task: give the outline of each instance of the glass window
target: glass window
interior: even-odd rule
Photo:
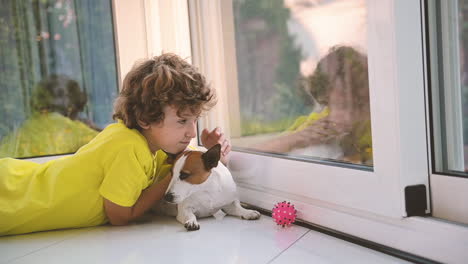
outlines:
[[[464,176],[468,170],[468,41],[468,0],[458,1],[429,1],[428,6],[429,43],[430,61],[429,65],[430,79],[432,130],[433,162],[434,172],[453,174]]]
[[[93,137],[112,120],[112,103],[118,92],[111,0],[92,1],[64,0],[8,0],[2,2],[0,9],[0,39],[1,45],[0,54],[0,157],[27,157],[69,153],[74,152]]]
[[[326,1],[304,0],[271,0],[266,1],[248,0],[233,0],[233,6],[238,82],[238,96],[240,117],[239,128],[231,123],[231,136],[233,145],[238,150],[247,149],[279,154],[292,157],[324,159],[373,166],[367,55],[367,8],[365,0],[334,0]]]
[[[404,199],[404,188],[409,185],[420,184],[428,185],[427,145],[426,130],[422,41],[420,2],[414,1],[405,2],[389,0],[375,1],[293,1],[207,1],[189,1],[193,61],[211,81],[218,93],[218,103],[214,110],[202,118],[201,128],[212,129],[217,126],[221,127],[234,144],[228,167],[237,183],[244,202],[268,209],[274,200],[287,198],[310,205],[310,209],[320,207],[339,211],[345,207],[369,212],[373,215],[381,215],[400,218],[408,215],[402,203]],[[368,71],[356,70],[368,76],[369,88],[363,94],[369,93],[372,115],[372,166],[363,166],[360,160],[352,163],[341,163],[347,160],[343,157],[324,161],[322,155],[313,156],[280,152],[273,153],[256,151],[258,145],[264,148],[269,138],[278,139],[284,131],[274,132],[262,132],[249,136],[241,131],[246,105],[241,101],[251,99],[243,86],[249,84],[239,72],[257,62],[258,56],[240,43],[238,28],[240,10],[235,8],[249,3],[273,8],[264,12],[257,8],[250,15],[272,16],[279,7],[288,10],[290,15],[305,8],[336,7],[323,19],[331,19],[322,26],[327,27],[349,14],[357,14],[352,6],[357,5],[363,13],[366,48],[347,42],[354,34],[333,45],[317,57],[319,62],[329,54],[329,49],[345,46],[368,56]],[[246,23],[248,28],[263,28],[249,35],[256,39],[252,46],[263,44],[266,48],[275,38],[265,36],[270,26],[279,24],[270,19],[265,22]],[[265,63],[254,69],[259,71],[265,68],[277,68],[279,63],[284,63],[272,51],[267,54],[259,49],[264,58],[276,59],[274,63]],[[339,25],[352,32],[353,18]],[[339,84],[332,87],[345,87],[341,78],[329,78]],[[342,63],[343,69],[355,69],[350,64]],[[263,96],[257,103],[268,102],[269,96]],[[240,59],[251,59],[252,63],[240,64]],[[300,5],[295,9],[287,7],[290,3]],[[303,218],[312,221],[316,213]],[[334,37],[333,26],[327,31]],[[257,91],[252,90],[250,96],[255,98]],[[255,79],[259,82],[267,74]]]

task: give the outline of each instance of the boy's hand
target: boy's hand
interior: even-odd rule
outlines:
[[[221,160],[225,165],[227,161],[226,158],[227,154],[229,153],[231,149],[231,145],[228,139],[225,138],[224,133],[222,133],[220,128],[218,127],[217,127],[210,132],[206,129],[203,130],[201,136],[201,141],[204,147],[208,149],[212,147],[217,144],[221,144]]]

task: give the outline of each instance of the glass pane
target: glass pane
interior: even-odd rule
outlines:
[[[8,0],[2,2],[0,9],[0,68],[0,157],[27,157],[58,154],[75,152],[78,148],[89,141],[103,128],[112,121],[112,103],[118,92],[111,3],[109,0],[40,0]]]
[[[430,84],[432,116],[432,139],[434,171],[442,173],[452,173],[464,175],[468,168],[468,40],[468,0],[458,1],[428,1],[428,15],[430,58]]]
[[[367,8],[365,0],[330,0],[326,1],[306,0],[233,0],[239,97],[240,127],[231,130],[233,146],[239,150],[246,149],[278,154],[282,156],[331,160],[372,166],[373,162],[369,98],[369,88],[367,62]]]

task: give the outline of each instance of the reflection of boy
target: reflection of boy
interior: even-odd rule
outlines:
[[[83,110],[87,100],[85,93],[81,91],[77,82],[63,75],[52,75],[39,83],[34,91],[31,101],[31,105],[33,112],[31,116],[17,129],[3,138],[0,145],[0,157],[28,157],[55,154],[71,153],[90,141],[98,132],[82,122],[77,120],[79,113]]]
[[[366,57],[352,47],[333,47],[328,54],[320,60],[313,74],[305,80],[305,86],[315,100],[323,106],[321,112],[314,112],[307,116],[298,117],[292,126],[281,137],[255,148],[263,151],[274,152],[288,152],[296,154],[310,155],[316,149],[325,143],[328,147],[328,153],[324,153],[323,148],[319,156],[323,158],[330,158],[365,164],[372,164],[372,145],[370,119],[367,61]],[[335,146],[338,150],[331,150]]]
[[[32,97],[31,103],[32,107],[35,111],[44,113],[55,112],[59,113],[73,120],[77,119],[78,115],[84,108],[87,101],[87,97],[85,93],[81,91],[77,82],[63,75],[58,75],[54,74],[49,77],[41,81],[37,86]]]
[[[124,225],[141,217],[155,203],[162,198],[172,177],[165,152],[178,153],[184,150],[196,135],[196,128],[199,115],[210,108],[214,103],[214,92],[206,83],[205,79],[195,68],[174,54],[164,54],[138,64],[125,76],[123,86],[114,108],[114,117],[119,121],[108,126],[87,144],[80,148],[74,155],[50,161],[43,164],[8,158],[0,160],[0,235],[15,234],[63,228],[71,228],[100,225],[109,222],[114,225]],[[208,149],[223,140],[221,131],[205,131],[201,141]],[[222,150],[227,156],[230,144],[224,142]]]

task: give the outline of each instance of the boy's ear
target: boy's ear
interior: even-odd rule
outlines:
[[[150,124],[147,123],[140,120],[137,120],[138,125],[143,129],[149,129],[150,125]]]
[[[221,145],[219,144],[217,144],[204,153],[201,156],[206,169],[207,170],[209,170],[214,167],[217,167],[219,161],[221,156]]]

